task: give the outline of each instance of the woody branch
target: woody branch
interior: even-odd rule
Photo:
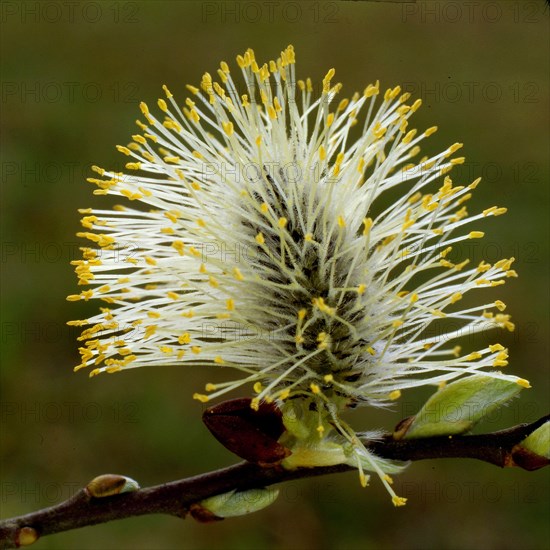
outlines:
[[[183,518],[189,513],[196,517],[200,515],[200,502],[207,498],[234,490],[242,491],[297,479],[348,471],[354,468],[344,465],[286,470],[277,465],[267,467],[249,462],[242,462],[233,466],[196,476],[130,492],[101,498],[93,497],[88,488],[81,489],[71,498],[57,505],[28,514],[0,521],[0,548],[16,548],[33,542],[39,537],[82,527],[135,516],[161,513]],[[449,458],[473,458],[502,467],[518,467],[528,470],[534,470],[549,464],[550,460],[531,453],[520,446],[521,441],[550,419],[550,414],[530,424],[521,424],[505,430],[486,434],[448,437],[443,436],[406,440],[394,440],[392,433],[366,443],[367,448],[379,456],[390,459],[404,461]]]

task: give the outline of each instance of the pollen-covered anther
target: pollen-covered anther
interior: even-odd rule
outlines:
[[[503,348],[505,347],[498,343],[497,344],[491,345],[489,345],[489,349],[491,353],[499,351],[503,351],[507,348]]]
[[[396,495],[392,497],[392,503],[393,503],[395,507],[400,507],[406,505],[407,499],[407,498],[396,496],[398,495]]]
[[[197,400],[203,403],[205,403],[209,401],[210,400],[210,396],[204,394],[194,393],[193,395],[193,399]]]
[[[265,240],[264,236],[261,232],[257,234],[255,238],[256,242],[261,245],[265,244]]]
[[[244,277],[242,273],[239,268],[235,267],[234,269],[233,267],[233,275],[235,279],[239,281],[243,281],[244,279]]]
[[[493,366],[496,367],[504,367],[508,365],[508,361],[507,360],[509,356],[507,350],[501,350],[497,355],[494,361],[493,362]]]
[[[330,345],[331,341],[330,339],[330,335],[323,331],[318,334],[317,339],[318,345],[318,349],[322,350],[326,350]]]
[[[280,400],[284,400],[288,398],[290,396],[291,392],[289,389],[284,389],[286,390],[281,391],[278,397],[279,397]]]
[[[463,295],[461,294],[463,293],[457,292],[451,296],[450,303],[453,304],[462,299]]]
[[[321,390],[318,384],[312,382],[309,387],[313,394],[317,395],[321,393]]]
[[[497,313],[494,317],[495,322],[508,330],[508,331],[513,332],[515,329],[515,325],[514,323],[510,321],[511,316],[507,314]]]
[[[498,216],[506,213],[508,209],[504,207],[500,207],[494,206],[490,208],[483,211],[483,215],[486,216],[492,215],[494,216]]]
[[[331,316],[335,315],[336,311],[336,308],[328,306],[325,302],[323,297],[317,297],[319,298],[314,298],[312,301],[313,305],[322,312],[326,314]]]
[[[259,411],[260,399],[256,397],[251,400],[250,407],[254,410]]]
[[[363,221],[363,235],[369,235],[372,227],[373,225],[373,220],[370,218],[365,218]]]

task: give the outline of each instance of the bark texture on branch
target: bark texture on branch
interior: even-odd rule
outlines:
[[[160,513],[184,518],[191,508],[207,498],[234,490],[244,490],[262,487],[295,479],[348,471],[354,468],[344,465],[286,470],[277,465],[267,467],[249,462],[243,462],[233,466],[204,474],[130,492],[99,498],[92,496],[88,488],[81,489],[71,498],[57,505],[21,516],[0,521],[0,548],[15,548],[30,544],[39,537],[77,528],[135,516]],[[529,452],[519,445],[526,437],[549,420],[549,415],[529,424],[522,424],[502,431],[480,435],[432,437],[406,440],[396,440],[389,434],[380,439],[365,444],[371,451],[384,458],[403,461],[448,458],[474,458],[502,467],[518,467],[528,470],[534,470],[548,465],[549,460]]]

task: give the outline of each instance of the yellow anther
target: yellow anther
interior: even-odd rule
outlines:
[[[290,395],[290,390],[288,389],[286,389],[282,391],[279,396],[280,399],[283,400],[287,399]]]
[[[468,236],[470,238],[483,238],[484,236],[484,232],[478,231],[471,231]]]
[[[316,384],[315,383],[311,383],[310,386],[311,391],[315,394],[317,394],[321,393],[320,387]]]
[[[397,400],[401,395],[401,391],[399,390],[393,390],[393,391],[389,393],[388,398],[391,400]]]
[[[495,303],[495,305],[499,311],[504,311],[506,308],[506,304],[500,300],[496,300]]]
[[[222,127],[224,131],[227,136],[231,136],[234,132],[234,126],[232,122],[228,121],[229,122],[222,122]]]
[[[379,92],[379,81],[377,80],[375,84],[370,84],[365,88],[364,92],[364,96],[367,98],[377,95]]]
[[[240,268],[235,267],[234,269],[233,267],[233,275],[237,280],[242,281],[244,280],[244,277],[239,269]]]
[[[337,108],[337,111],[341,111],[345,110],[349,103],[349,100],[346,98],[340,101]]]
[[[531,388],[531,386],[528,380],[520,378],[516,380],[516,382],[517,384],[525,388]]]
[[[333,381],[334,379],[333,375],[332,374],[328,374],[323,377],[323,378],[326,383],[329,383]]]
[[[415,129],[411,130],[405,135],[405,136],[402,141],[402,143],[407,144],[409,144],[413,139],[417,133],[417,130]]]
[[[465,259],[464,261],[454,266],[455,270],[459,271],[464,267],[469,264],[470,260],[471,259]]]
[[[181,345],[188,344],[189,344],[191,340],[190,333],[186,332],[178,337],[178,341]]]
[[[451,304],[453,304],[462,299],[462,294],[459,292],[455,292],[451,297]]]
[[[407,498],[397,496],[393,496],[392,498],[392,502],[395,507],[400,507],[406,505],[407,499]]]
[[[363,229],[363,235],[368,235],[373,225],[373,220],[370,218],[367,218],[363,219],[363,224],[364,228]]]
[[[284,217],[280,217],[278,220],[278,225],[280,229],[285,228],[288,222],[288,219]]]
[[[451,156],[449,155],[453,154],[461,148],[463,147],[463,144],[461,143],[456,143],[449,147],[447,154],[445,155],[447,156]]]
[[[489,344],[489,349],[492,353],[505,350],[504,346],[500,345],[502,344],[496,343],[498,344],[490,345]]]
[[[433,126],[429,128],[424,132],[424,134],[427,138],[428,137],[436,132],[437,132],[438,128],[437,126]]]
[[[256,235],[255,239],[258,244],[262,245],[265,243],[265,239],[262,233],[261,232]]]
[[[509,259],[502,259],[495,263],[495,267],[504,271],[509,270],[512,264],[515,260],[513,257]]]
[[[210,397],[207,395],[196,393],[193,394],[193,399],[200,401],[200,402],[205,403],[209,401]]]
[[[331,68],[327,73],[323,80],[323,93],[328,93],[330,90],[330,81],[333,77],[335,74],[335,69]]]

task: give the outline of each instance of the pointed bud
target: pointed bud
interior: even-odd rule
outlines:
[[[251,462],[264,463],[268,464],[278,462],[290,454],[289,450],[277,441],[284,431],[281,412],[276,405],[262,401],[257,403],[257,409],[252,407],[253,401],[249,398],[228,400],[206,410],[203,415],[203,421],[215,438],[229,450],[242,458]]]
[[[550,459],[550,421],[547,421],[541,426],[529,435],[527,438],[522,441],[521,445],[532,452],[545,458]]]
[[[203,522],[214,521],[228,517],[232,517],[244,515],[258,511],[272,504],[276,499],[279,493],[279,489],[265,488],[242,491],[233,491],[209,498],[191,507],[191,513],[195,519]]]
[[[140,487],[136,481],[126,476],[111,474],[105,474],[96,477],[87,484],[86,489],[90,496],[96,498],[102,498],[128,492],[132,492],[138,490]]]
[[[526,470],[531,471],[550,465],[550,421],[548,421],[533,432],[519,444],[512,449],[513,466],[518,466]]]
[[[38,540],[39,536],[37,531],[33,527],[25,526],[18,530],[16,537],[16,543],[17,547],[28,546],[32,544]]]
[[[406,439],[447,435],[455,435],[467,432],[482,418],[517,395],[523,387],[514,381],[498,379],[483,375],[473,375],[444,386],[431,396],[419,412],[406,427],[401,425],[394,435],[396,439]]]

